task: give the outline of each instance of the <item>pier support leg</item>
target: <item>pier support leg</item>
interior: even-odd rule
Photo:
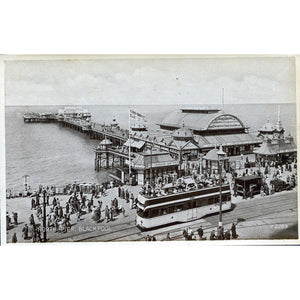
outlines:
[[[109,166],[109,154],[107,151],[106,156],[106,167],[108,170]]]

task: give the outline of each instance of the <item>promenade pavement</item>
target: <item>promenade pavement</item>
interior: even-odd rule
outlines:
[[[81,216],[79,222],[77,219],[77,214],[72,214],[70,222],[72,226],[66,233],[56,232],[54,228],[47,230],[47,240],[52,242],[64,238],[93,231],[104,231],[109,232],[112,226],[131,222],[135,222],[136,209],[131,209],[125,199],[118,198],[118,191],[117,187],[112,189],[108,189],[105,196],[94,198],[94,206],[98,206],[98,201],[102,201],[102,211],[101,222],[95,222],[92,218],[91,213],[86,213]],[[7,211],[11,216],[12,212],[18,212],[18,225],[12,225],[10,229],[7,230],[7,243],[11,242],[13,233],[17,234],[18,242],[32,243],[32,239],[24,240],[22,236],[22,230],[25,224],[29,225],[29,218],[31,214],[33,214],[36,224],[42,226],[42,220],[37,219],[37,213],[36,209],[31,210],[31,197],[17,198],[7,199]],[[104,218],[105,217],[104,212],[105,206],[111,207],[111,202],[116,196],[119,202],[119,206],[125,207],[125,216],[121,213],[114,217],[114,221],[107,222]],[[67,202],[70,196],[68,195],[58,195],[60,203],[64,210]],[[136,196],[137,196],[139,186],[124,186]],[[46,208],[47,215],[50,211],[51,205]],[[91,199],[91,194],[85,194],[87,199]],[[51,204],[53,200],[53,196],[50,196],[49,203]]]
[[[76,214],[71,215],[71,229],[67,233],[56,232],[52,229],[47,232],[47,238],[49,242],[53,242],[61,240],[70,241],[76,240],[76,236],[80,237],[84,235],[89,236],[97,235],[97,232],[109,232],[113,229],[130,227],[134,226],[136,211],[135,209],[130,209],[129,204],[123,199],[117,197],[118,188],[115,188],[106,190],[106,195],[98,198],[94,198],[94,205],[97,206],[99,200],[103,201],[102,208],[103,211],[106,205],[111,206],[111,199],[118,198],[119,204],[125,208],[125,217],[122,213],[117,215],[113,221],[106,222],[104,219],[104,212],[102,212],[102,221],[97,223],[92,220],[91,213],[87,213],[81,216],[78,222]],[[241,239],[261,239],[284,238],[297,238],[298,228],[298,218],[297,209],[283,211],[272,215],[267,215],[246,221],[237,223],[237,231]],[[7,211],[11,216],[12,212],[18,212],[18,217],[19,224],[11,226],[7,231],[7,242],[10,243],[12,239],[12,235],[16,232],[18,242],[32,243],[32,239],[24,240],[22,236],[22,229],[26,223],[29,224],[29,218],[32,213],[37,224],[41,224],[41,220],[38,220],[36,210],[31,210],[31,197],[15,198],[6,200],[7,206]],[[259,194],[252,199],[243,200],[241,196],[236,197],[232,197],[232,203],[237,206],[241,205],[246,202],[250,204],[251,202],[261,198]],[[63,208],[65,208],[66,203],[69,199],[69,195],[59,195],[58,197]],[[124,186],[137,197],[139,186]],[[296,171],[294,167],[292,172],[285,171],[281,175],[282,180],[286,180],[287,176],[292,174]],[[271,174],[266,177],[268,183],[273,179],[272,175],[275,169],[271,168]],[[208,240],[211,230],[211,225],[208,230],[204,230],[204,235]],[[225,230],[229,229],[230,224],[225,224]],[[242,174],[245,170],[237,170],[238,174]],[[50,211],[51,206],[47,206],[47,215]],[[197,221],[198,223],[205,222],[205,218]],[[262,197],[266,200],[273,195]],[[161,235],[158,235],[158,240],[165,237]],[[91,199],[91,194],[87,194],[87,199]],[[49,201],[51,205],[53,199],[53,195]],[[284,198],[286,192],[281,192]],[[258,168],[252,168],[254,172]],[[293,191],[296,193],[297,186]],[[185,224],[189,227],[189,222]]]

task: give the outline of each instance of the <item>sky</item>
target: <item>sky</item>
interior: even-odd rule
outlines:
[[[5,105],[122,105],[153,104],[158,105],[175,104],[189,104],[193,105],[222,104],[222,88],[224,88],[224,98],[225,104],[260,103],[282,103],[295,102],[296,95],[295,82],[295,62],[293,57],[256,57],[248,58],[244,57],[234,58],[218,58],[120,59],[80,60],[71,59],[65,60],[29,60],[5,61]]]

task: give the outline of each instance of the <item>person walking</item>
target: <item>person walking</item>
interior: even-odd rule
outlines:
[[[35,243],[37,239],[37,235],[36,226],[33,226],[32,229],[32,235],[33,243]]]
[[[234,238],[235,240],[238,236],[236,232],[236,227],[235,223],[232,223],[231,230],[233,240]]]
[[[107,221],[108,223],[109,221],[109,217],[110,219],[109,213],[109,209],[107,205],[106,204],[105,211],[105,217]]]
[[[17,243],[17,237],[16,232],[15,232],[12,237],[12,243]]]
[[[29,219],[29,221],[30,225],[34,226],[35,224],[34,217],[32,213]]]
[[[38,242],[42,242],[41,233],[40,227],[39,226],[36,230],[36,234],[37,240]]]
[[[193,238],[193,232],[191,228],[189,227],[187,228],[188,240],[192,240]]]
[[[57,203],[56,199],[54,196],[52,203],[53,209],[56,207]]]
[[[216,239],[215,230],[212,230],[210,236],[210,240],[215,240]]]
[[[203,232],[204,234],[203,229],[201,225],[200,227],[197,231],[199,236],[199,239],[202,240],[203,236]]]
[[[225,240],[230,240],[231,234],[230,235],[230,230],[227,230],[225,233]]]
[[[67,201],[66,206],[66,214],[70,213],[69,212],[69,203]]]
[[[29,231],[28,226],[26,223],[22,230],[23,239],[26,240],[28,239],[28,229]]]
[[[31,203],[31,210],[34,209],[35,209],[36,205],[34,198],[32,198]]]
[[[110,209],[110,220],[113,221],[114,221],[114,210],[113,205]]]
[[[59,218],[63,218],[63,210],[61,206],[60,205],[59,212]]]
[[[57,205],[55,208],[55,216],[58,217],[59,217],[59,209]]]
[[[14,225],[18,225],[18,214],[19,213],[15,212],[13,214],[14,221]]]

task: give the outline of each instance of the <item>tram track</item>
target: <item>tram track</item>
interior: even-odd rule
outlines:
[[[130,232],[131,228],[127,228],[129,232],[128,231],[126,235],[122,234],[121,237],[117,232],[116,236],[111,236],[107,235],[105,241],[129,241],[127,240],[137,241],[144,240],[146,235],[154,235],[158,236],[165,235],[168,233],[174,233],[180,231],[180,236],[182,236],[182,231],[184,228],[191,227],[192,230],[198,229],[201,224],[204,229],[211,229],[216,227],[215,225],[211,225],[212,223],[211,221],[207,221],[207,219],[198,219],[200,220],[195,220],[192,225],[190,222],[173,225],[172,226],[176,228],[170,230],[170,226],[161,228],[160,229],[150,230],[142,232],[140,231],[136,232],[136,227],[134,227],[134,232]],[[276,208],[280,207],[280,209],[271,211],[270,215],[279,212],[290,210],[290,204],[286,204],[288,205],[284,207],[281,205],[275,205],[271,208]],[[269,215],[265,213],[256,214],[255,215],[251,214],[246,216],[245,219],[250,220],[262,216]],[[227,220],[223,217],[224,223],[228,224],[237,221],[237,216],[234,215]],[[212,216],[216,218],[214,223],[216,224],[218,220],[218,216]],[[90,241],[96,241],[97,239],[96,237]],[[124,231],[121,232],[124,233]]]
[[[79,233],[68,237],[64,237],[60,239],[57,239],[53,242],[59,242],[70,241],[74,242],[95,241],[139,241],[145,239],[146,234],[158,236],[179,232],[178,237],[174,236],[175,240],[182,237],[182,230],[187,227],[191,227],[193,231],[201,225],[205,231],[217,227],[210,224],[216,224],[218,220],[218,214],[209,216],[189,222],[172,225],[153,230],[141,231],[136,227],[134,222],[129,222],[120,224],[110,227],[112,230],[95,234],[90,233]],[[295,192],[290,198],[282,199],[282,195],[277,195],[274,197],[265,197],[263,203],[261,202],[262,198],[254,199],[255,203],[239,202],[233,210],[223,213],[223,221],[224,225],[229,223],[236,222],[239,217],[248,220],[288,210],[293,210],[297,208],[297,195]],[[259,214],[256,213],[258,205],[261,209]],[[283,196],[288,196],[293,192],[289,192]],[[102,226],[108,226],[108,224],[102,224]],[[283,206],[282,200],[286,203]]]
[[[198,222],[198,224],[189,226],[189,224],[188,223],[184,223],[179,226],[178,225],[176,229],[170,230],[165,230],[155,234],[154,235],[158,237],[161,236],[165,235],[168,233],[173,234],[172,236],[172,240],[176,240],[180,238],[183,238],[182,231],[188,227],[189,227],[194,231],[198,229],[200,225],[201,225],[204,231],[204,233],[208,233],[208,231],[216,228],[216,225],[211,225],[211,223],[209,222]],[[111,241],[123,241],[128,240],[128,238],[133,234],[129,234],[125,236],[122,236],[122,238],[108,240]],[[224,226],[231,224],[232,222],[236,222],[236,217],[234,217],[229,220],[227,220],[223,222]],[[145,236],[140,236],[140,234],[135,238],[130,240],[135,241],[141,241],[145,239]],[[248,221],[252,219],[254,219],[260,216],[267,216],[266,214],[262,214],[260,215],[256,215],[252,217],[245,219]],[[275,212],[280,212],[291,210],[289,209],[285,210],[279,210]],[[153,235],[152,231],[146,233],[150,234],[148,235]],[[250,226],[244,226],[243,228],[252,227]],[[175,236],[174,233],[179,233]],[[272,215],[274,212],[273,212],[269,215]]]
[[[164,234],[165,235],[168,233],[173,233],[179,231],[182,238],[182,231],[184,228],[191,227],[192,230],[198,229],[201,224],[204,229],[211,229],[216,228],[216,225],[211,225],[212,223],[217,224],[218,219],[218,215],[213,216],[209,216],[206,218],[201,219],[190,222],[178,224],[172,226],[176,226],[176,228],[170,230],[170,228],[166,227],[154,230],[144,231],[145,235],[141,234],[137,234],[134,239],[129,239],[132,234],[128,234],[121,237],[111,239],[110,241],[132,240],[136,241],[144,239],[146,234],[159,236]],[[291,210],[291,206],[295,203],[296,205],[296,201],[290,200],[290,203],[286,203],[286,205],[282,207],[282,203],[268,207],[268,210],[272,209],[281,208],[277,210],[273,210],[269,213],[264,212],[262,213],[253,215],[253,212],[248,215],[244,215],[244,220],[250,220],[259,217],[269,215],[280,212],[285,211]],[[235,210],[223,213],[223,221],[226,225],[237,221],[238,216],[234,215],[229,217],[228,214],[236,212]],[[204,227],[206,223],[211,226]],[[244,209],[249,212],[248,207]],[[256,204],[255,207],[259,206],[259,204]],[[296,209],[296,207],[292,208],[292,209]],[[228,219],[230,220],[226,220],[226,216]],[[201,222],[202,219],[205,222]],[[243,212],[238,213],[244,213]]]

